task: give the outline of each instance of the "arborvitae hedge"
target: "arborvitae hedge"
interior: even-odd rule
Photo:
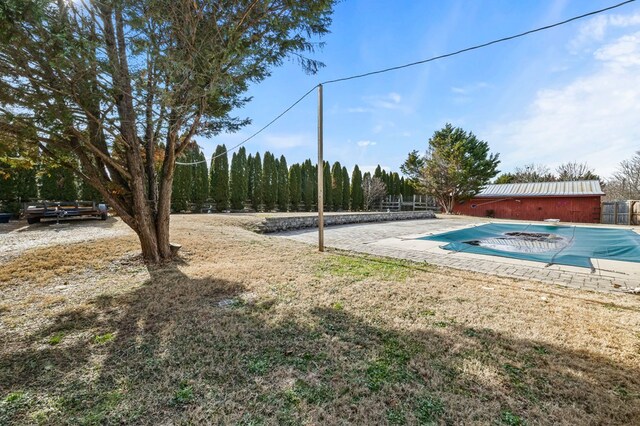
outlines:
[[[364,209],[364,201],[362,185],[363,179],[362,174],[358,166],[356,165],[352,173],[351,192],[351,209],[354,211],[360,211]]]
[[[343,181],[342,174],[342,167],[339,162],[335,162],[332,167],[331,171],[332,187],[332,200],[333,210],[336,211],[340,210],[342,207],[342,198],[343,194],[342,181]]]
[[[22,161],[18,164],[8,164],[0,161],[0,212],[4,212],[18,214],[21,208],[22,202],[38,198],[37,177],[36,179],[37,167],[28,162]]]
[[[277,199],[277,169],[274,156],[268,151],[264,153],[263,168],[263,198],[265,211],[270,211],[274,209]]]
[[[229,206],[234,210],[242,210],[247,200],[255,211],[262,209],[269,211],[276,209],[282,211],[303,209],[308,212],[317,208],[317,167],[308,159],[301,164],[295,164],[288,168],[286,159],[283,154],[278,160],[268,150],[261,159],[260,153],[246,157],[245,147],[241,147],[237,153],[232,154],[230,169],[225,145],[218,145],[214,154],[208,179],[207,166],[204,161],[196,166],[179,166],[175,172],[172,206],[175,211],[184,210],[195,204],[197,211],[206,201],[206,193],[215,202],[218,211],[226,210]],[[327,211],[350,210],[362,210],[364,206],[364,197],[362,191],[363,176],[357,164],[350,178],[347,169],[337,162],[332,165],[325,161],[323,165],[323,176],[324,206]],[[413,187],[395,172],[388,172],[378,165],[373,173],[386,183],[388,195],[402,195],[406,197],[413,195]],[[180,160],[186,163],[196,163],[204,159],[204,155],[195,144],[193,149],[188,149]]]
[[[317,170],[308,158],[303,164],[301,173],[302,189],[302,199],[305,211],[311,211],[317,200]]]
[[[302,191],[301,168],[300,164],[296,163],[291,166],[289,172],[289,193],[290,211],[298,211],[302,198]]]
[[[324,208],[328,211],[332,209],[333,205],[332,190],[332,181],[330,167],[329,163],[325,160],[323,171],[323,204]]]
[[[74,201],[78,199],[78,194],[75,174],[70,170],[61,166],[47,166],[44,171],[41,178],[40,198],[51,201]]]
[[[342,167],[342,210],[348,211],[350,207],[350,184],[349,175],[346,167]]]
[[[229,170],[228,159],[226,153],[226,145],[217,145],[212,161],[210,185],[210,191],[211,197],[216,204],[216,211],[222,211],[227,209],[229,201]]]
[[[277,194],[277,198],[278,210],[283,212],[288,210],[289,204],[289,170],[287,164],[286,159],[283,154],[278,161],[278,173]]]
[[[198,163],[190,167],[192,172],[191,192],[190,197],[190,202],[195,204],[196,211],[200,211],[204,205],[207,199],[209,191],[209,174],[205,157],[203,152],[201,152],[197,145],[195,145],[194,152],[194,162]]]
[[[253,160],[253,176],[252,191],[252,195],[251,199],[252,207],[255,211],[259,210],[263,202],[263,177],[262,162],[261,158],[260,153],[256,153],[256,154]]]
[[[247,162],[245,150],[243,146],[238,152],[233,154],[232,158],[231,169],[230,194],[231,208],[234,210],[242,210],[244,207],[244,202],[246,198],[247,190],[247,173],[246,166]]]

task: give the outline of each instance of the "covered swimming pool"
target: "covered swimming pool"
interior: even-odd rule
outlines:
[[[469,228],[417,238],[423,240],[447,242],[441,248],[452,251],[496,256],[554,264],[593,268],[591,259],[605,259],[640,263],[640,235],[632,230],[574,226],[561,226],[547,225],[490,223]]]

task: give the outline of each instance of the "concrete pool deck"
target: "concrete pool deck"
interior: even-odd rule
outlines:
[[[428,263],[436,265],[512,278],[529,279],[574,288],[612,293],[627,293],[640,287],[640,263],[593,259],[594,273],[587,268],[558,265],[546,267],[544,263],[484,255],[443,250],[440,247],[444,242],[421,240],[415,238],[471,227],[490,222],[503,223],[524,223],[520,221],[511,221],[466,217],[444,217],[440,216],[436,219],[414,220],[394,222],[334,226],[325,228],[325,247],[346,250],[362,253]],[[318,239],[317,228],[282,232],[275,235],[310,244],[317,244]],[[616,226],[606,226],[621,229],[632,229],[640,234],[640,227]],[[604,226],[602,225],[581,225],[576,226]]]

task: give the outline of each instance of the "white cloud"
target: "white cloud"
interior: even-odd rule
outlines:
[[[349,113],[366,113],[373,112],[373,109],[369,108],[361,107],[354,107],[350,108],[346,108],[348,109],[346,111]]]
[[[625,28],[635,26],[640,26],[640,13],[636,13],[629,15],[600,15],[589,20],[582,24],[577,36],[568,43],[569,50],[573,53],[577,53],[595,41],[602,41],[610,28]]]
[[[402,96],[395,92],[391,92],[385,95],[378,95],[365,97],[364,100],[370,105],[374,108],[382,109],[395,110],[410,111],[406,104],[402,102]]]
[[[461,86],[457,86],[451,87],[451,91],[455,94],[462,95],[467,95],[478,90],[490,87],[488,83],[484,82],[478,82],[478,83]]]
[[[598,49],[594,53],[594,57],[600,61],[607,62],[609,66],[619,66],[624,67],[640,65],[640,32],[634,34],[622,37],[615,42]]]
[[[640,138],[640,62],[640,32],[618,38],[596,49],[593,56],[599,63],[596,71],[576,79],[562,88],[546,89],[538,92],[525,117],[506,123],[495,123],[486,138],[498,152],[502,151],[503,169],[508,170],[525,163],[534,162],[544,163],[552,167],[567,161],[588,162],[602,177],[611,174],[622,160],[638,149]]]
[[[285,149],[312,145],[314,138],[307,134],[300,134],[276,135],[272,134],[264,136],[265,145],[273,149]]]
[[[360,147],[376,146],[376,142],[368,140],[361,140],[357,142],[357,145]]]

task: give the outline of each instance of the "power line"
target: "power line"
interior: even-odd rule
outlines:
[[[483,48],[495,44],[519,38],[531,34],[556,27],[578,20],[620,7],[636,1],[637,0],[628,0],[612,6],[587,13],[556,23],[531,30],[514,35],[498,39],[485,43],[466,48],[453,52],[402,65],[369,72],[357,75],[326,81],[321,84],[328,84],[351,80],[388,72],[410,67],[434,61],[441,59],[458,55],[466,52]]]
[[[243,145],[250,140],[266,129],[292,109],[299,103],[309,95],[318,86],[314,86],[296,101],[281,113],[268,123],[260,129],[239,143],[228,149],[223,152],[211,157],[211,161],[236,149]],[[191,163],[185,163],[177,162],[174,164],[181,165],[194,165],[202,163],[207,161],[206,159]]]
[[[467,52],[480,49],[485,47],[519,38],[535,33],[554,28],[565,24],[592,16],[621,7],[634,2],[637,0],[626,0],[626,1],[604,8],[573,17],[559,22],[530,30],[510,36],[505,37],[452,52],[432,57],[427,59],[374,71],[326,81],[315,86],[308,91],[290,106],[263,127],[241,142],[228,149],[224,152],[211,157],[211,161],[238,148],[243,145],[269,127],[293,108],[305,98],[321,84],[323,85],[330,84],[357,79],[411,67],[458,55]],[[191,163],[176,162],[177,165],[196,165],[207,161],[206,159]]]

